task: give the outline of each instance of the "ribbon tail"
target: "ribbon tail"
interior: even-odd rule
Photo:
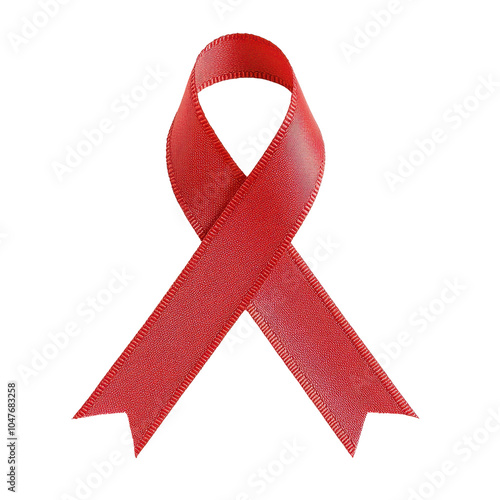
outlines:
[[[100,398],[95,399],[95,392],[84,406],[77,412],[73,418],[75,419],[99,415],[109,414],[126,413],[134,444],[134,453],[136,457],[147,443],[159,424],[154,425],[157,416],[151,411],[147,412],[148,406],[148,401],[142,401],[141,407],[144,411],[134,405],[132,400],[127,400],[127,394],[122,394],[121,398],[123,405],[112,405],[108,399]],[[149,432],[148,429],[154,429]]]
[[[127,413],[134,444],[134,450],[136,458],[220,343],[228,330],[237,319],[238,314],[234,314],[223,329],[210,329],[206,313],[199,315],[197,319],[206,319],[201,326],[186,330],[184,318],[170,301],[172,292],[169,292],[112,367],[73,419],[106,414]]]
[[[152,335],[143,335],[148,331],[146,323],[108,372],[79,411],[74,415],[74,419],[107,414],[126,413],[133,439],[135,456],[139,454],[204,364],[215,347],[208,348],[203,356],[199,355],[200,350],[193,347],[189,349],[186,345],[181,351],[174,343],[167,343],[160,348],[161,356],[155,356],[153,348],[147,346],[154,336],[155,328],[149,331]],[[193,364],[190,370],[180,361],[180,357],[191,359]],[[146,357],[150,359],[149,363],[141,357],[147,352]],[[221,340],[216,338],[217,344]]]
[[[248,310],[277,352],[351,455],[355,453],[367,413],[390,413],[418,417],[411,408],[372,355],[348,323],[294,248],[290,246],[275,267],[269,277],[253,298]]]

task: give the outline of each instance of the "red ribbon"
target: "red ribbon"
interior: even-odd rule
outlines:
[[[243,311],[247,310],[350,453],[354,454],[367,412],[416,415],[345,319],[290,242],[310,209],[318,191],[324,168],[324,146],[320,131],[308,107],[290,64],[282,52],[267,40],[251,35],[234,34],[222,37],[209,44],[198,57],[167,139],[167,165],[174,193],[186,216],[202,241],[199,247],[161,302],[74,418],[103,414],[127,412],[137,456]],[[281,84],[291,92],[291,103],[283,123],[272,142],[247,178],[228,154],[206,119],[198,99],[198,92],[214,83],[240,77],[260,78]]]

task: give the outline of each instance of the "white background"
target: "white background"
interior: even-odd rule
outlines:
[[[498,232],[500,163],[499,136],[500,87],[478,90],[484,101],[473,98],[481,78],[500,83],[500,7],[495,0],[387,1],[222,0],[218,10],[211,0],[169,1],[72,0],[54,9],[49,20],[35,0],[3,2],[0,20],[2,36],[0,226],[0,290],[4,393],[7,380],[18,380],[18,499],[129,498],[232,500],[255,499],[439,499],[499,498],[500,425],[490,415],[500,412],[498,355],[499,243]],[[136,460],[125,414],[71,419],[152,311],[197,247],[197,238],[174,199],[165,167],[165,138],[197,54],[213,39],[231,32],[250,32],[270,39],[288,55],[327,144],[326,174],[317,201],[294,241],[331,296],[419,416],[368,415],[356,456],[352,459],[263,336],[245,313]],[[230,152],[248,172],[251,167],[250,135],[270,140],[274,114],[287,107],[288,93],[268,82],[235,81],[208,89],[200,96],[207,115]],[[75,148],[104,118],[114,129],[73,169],[58,179],[53,164],[64,163],[68,147]],[[391,190],[386,176],[417,148],[415,141],[429,141],[437,127],[447,137]],[[85,303],[89,297],[110,297],[105,290],[115,271],[133,278],[92,318]],[[70,322],[80,329],[59,351],[49,347]],[[156,89],[137,89],[150,69],[158,72]],[[297,447],[297,456],[280,465],[284,442]],[[97,472],[94,464],[114,460],[113,470]],[[123,105],[124,95],[136,95],[141,102]],[[468,117],[456,116],[465,100]],[[6,447],[1,457],[6,469]]]

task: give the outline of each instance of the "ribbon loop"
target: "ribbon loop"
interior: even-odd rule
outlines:
[[[416,416],[339,311],[290,242],[310,209],[318,191],[324,169],[324,146],[321,134],[305,100],[289,62],[281,51],[267,40],[251,35],[229,35],[212,42],[198,57],[167,139],[167,166],[174,193],[186,216],[202,241],[198,249],[153,313],[74,418],[107,413],[127,412],[137,455],[243,311],[247,310],[350,453],[354,453],[367,412],[399,413]],[[225,149],[207,120],[199,103],[198,92],[214,83],[240,77],[262,78],[281,84],[291,91],[290,107],[278,132],[262,157],[247,178]]]

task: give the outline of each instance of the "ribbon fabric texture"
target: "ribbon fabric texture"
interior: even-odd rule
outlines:
[[[247,310],[349,452],[354,455],[367,412],[416,415],[332,301],[291,243],[312,205],[319,189],[324,167],[324,146],[320,131],[308,107],[290,64],[280,49],[265,39],[248,34],[235,34],[221,37],[208,45],[198,56],[167,140],[167,166],[174,193],[187,218],[201,240],[200,246],[149,318],[74,418],[105,414],[127,412],[137,456],[243,311]],[[291,92],[291,102],[283,123],[267,150],[248,177],[239,168],[225,149],[208,122],[198,100],[200,91],[218,82],[242,77],[260,78],[282,85]]]

